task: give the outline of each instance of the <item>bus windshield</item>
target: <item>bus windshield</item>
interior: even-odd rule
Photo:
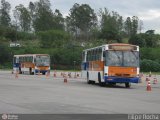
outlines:
[[[50,60],[49,56],[36,56],[36,66],[49,66],[50,64]]]
[[[109,66],[117,66],[132,67],[138,67],[139,65],[139,53],[136,51],[117,51],[113,50],[111,51],[106,51],[106,65]]]

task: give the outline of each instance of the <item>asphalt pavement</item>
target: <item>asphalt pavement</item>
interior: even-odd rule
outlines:
[[[71,78],[67,77],[67,83],[64,83],[64,79],[61,75],[61,72],[57,72],[56,77],[54,77],[53,71],[49,76],[43,75],[18,75],[18,78],[15,74],[11,74],[11,71],[2,71],[1,69],[0,74],[0,114],[6,113],[29,114],[120,114],[147,113],[151,114],[152,113],[159,113],[160,109],[160,76],[154,76],[151,78],[151,83],[152,91],[146,91],[147,82],[145,81],[145,77],[142,78],[142,83],[136,84],[132,84],[131,88],[125,88],[125,84],[119,84],[115,86],[110,86],[106,85],[105,87],[100,87],[98,84],[92,85],[87,84],[86,80],[80,77],[80,72],[78,77],[75,77],[73,72]],[[152,84],[153,81],[153,77],[156,77],[158,80],[158,84]]]

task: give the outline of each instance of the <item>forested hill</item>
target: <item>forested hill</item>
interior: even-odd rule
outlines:
[[[143,21],[138,18],[138,16],[134,16],[126,18],[122,16],[117,12],[109,10],[107,8],[100,8],[97,14],[94,9],[87,4],[81,4],[75,3],[72,7],[68,12],[68,16],[64,17],[59,10],[55,7],[55,11],[52,11],[50,1],[48,0],[37,0],[37,2],[30,2],[27,7],[21,4],[13,8],[10,3],[5,0],[1,0],[0,15],[0,68],[12,68],[12,58],[14,54],[37,53],[47,53],[51,55],[52,67],[56,65],[57,69],[73,69],[73,61],[76,61],[77,69],[80,69],[81,59],[81,53],[83,49],[91,47],[108,43],[112,43],[116,42],[121,43],[129,43],[141,46],[141,71],[160,71],[160,34],[155,34],[155,30],[148,30],[142,34],[142,31],[145,26],[143,26]],[[12,44],[10,43],[19,45],[17,47],[9,46]],[[11,16],[11,8],[13,9],[13,16]]]

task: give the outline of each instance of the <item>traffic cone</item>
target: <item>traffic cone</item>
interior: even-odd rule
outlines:
[[[143,73],[140,73],[139,76],[141,79],[143,77]]]
[[[69,78],[71,78],[71,72],[68,73]]]
[[[147,75],[146,77],[146,81],[148,82],[149,81],[149,77]]]
[[[158,82],[157,77],[156,79],[156,75],[153,80],[153,84],[157,84]]]
[[[150,70],[149,77],[153,76],[152,75]]]
[[[40,77],[40,70],[38,70],[38,74]]]
[[[151,91],[151,88],[150,79],[147,84],[147,88],[146,89],[147,91]]]
[[[56,69],[54,72],[54,77],[56,77]]]
[[[15,75],[16,80],[18,77],[18,70]]]
[[[79,74],[77,74],[77,77],[79,77]]]
[[[48,78],[50,74],[49,70],[48,72],[47,70],[46,77]]]
[[[67,77],[68,76],[64,75],[64,83],[67,83]]]
[[[75,72],[74,78],[77,78],[77,76]]]

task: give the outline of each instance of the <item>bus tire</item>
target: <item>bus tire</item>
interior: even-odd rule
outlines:
[[[29,74],[32,75],[32,68],[30,66],[29,70]]]
[[[116,83],[111,83],[113,82],[107,84],[111,85],[109,86],[116,86]]]
[[[22,74],[21,67],[19,67],[19,74]]]
[[[125,87],[128,88],[132,87],[131,86],[131,83],[127,82],[129,83],[125,83]]]
[[[89,73],[87,71],[87,83],[90,84],[93,82],[90,80],[89,79]]]
[[[98,73],[98,81],[100,86],[105,86],[105,83],[103,82],[101,82],[101,75],[102,74]]]

